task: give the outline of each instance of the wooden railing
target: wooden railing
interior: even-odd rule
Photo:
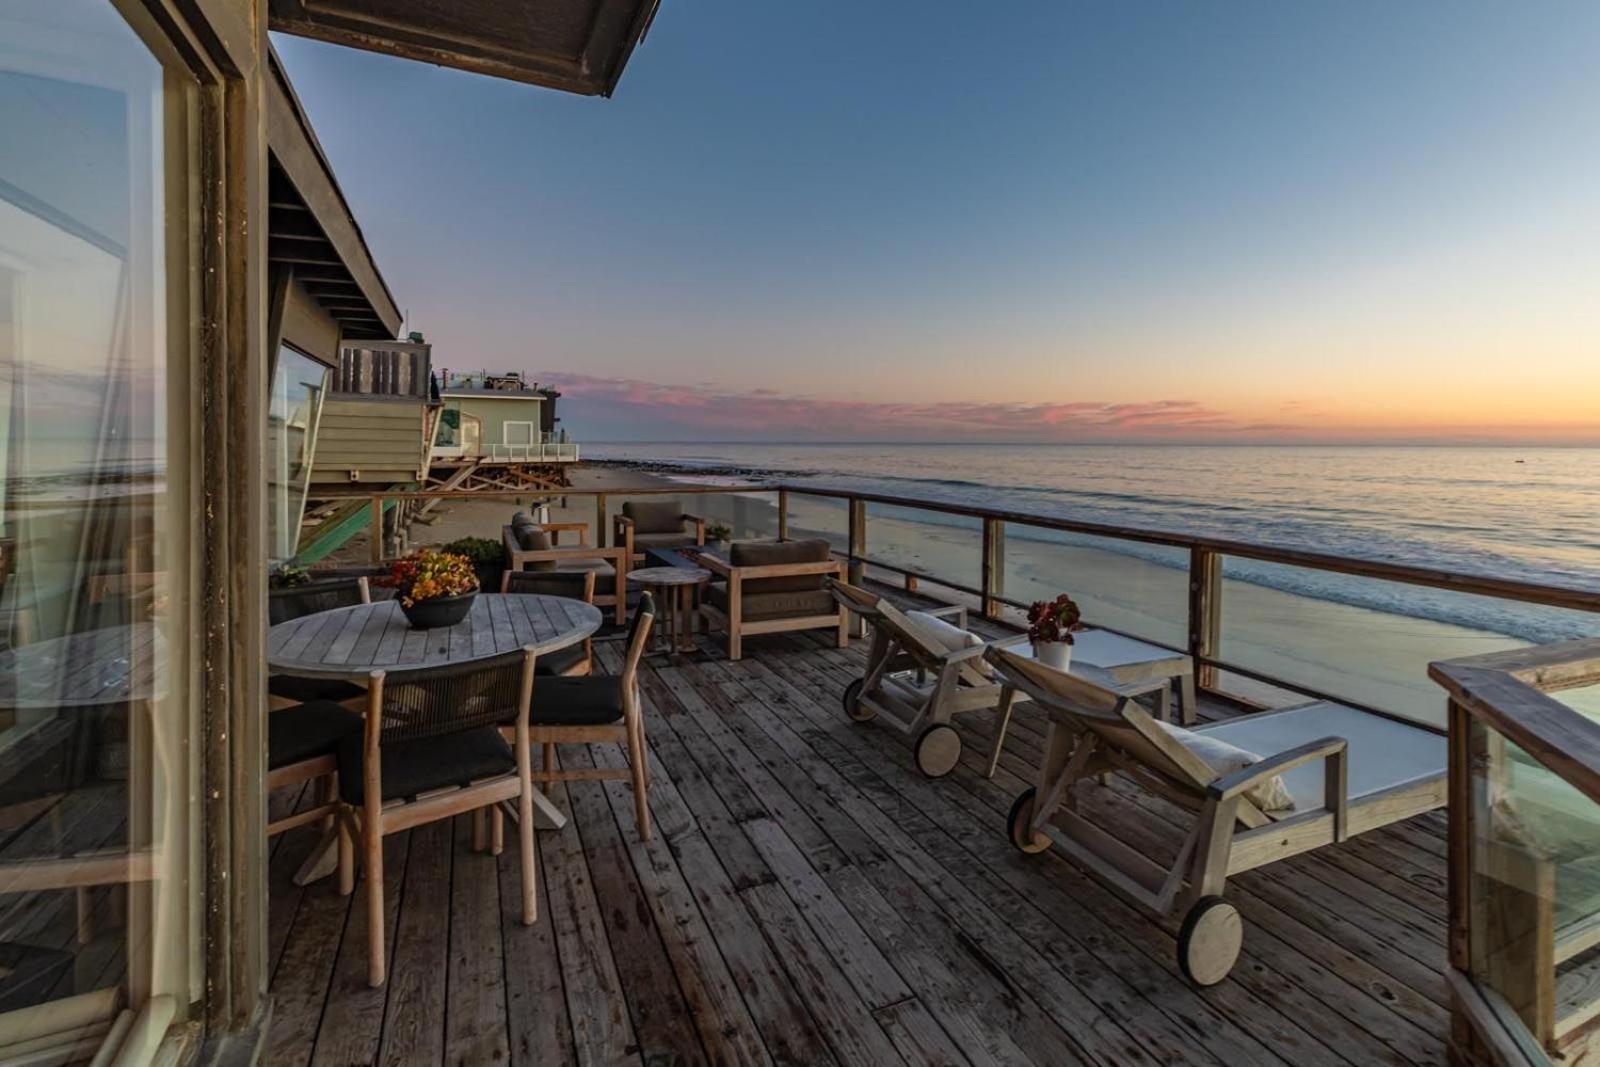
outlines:
[[[1600,591],[1580,589],[1231,540],[928,500],[779,483],[732,487],[679,484],[593,490],[523,491],[416,491],[373,496],[372,560],[384,558],[389,534],[384,521],[383,500],[397,500],[403,505],[389,510],[403,524],[409,504],[440,500],[517,500],[593,498],[595,543],[604,546],[608,533],[608,506],[614,500],[655,496],[775,495],[777,536],[791,536],[791,504],[797,496],[841,501],[847,522],[840,555],[846,560],[851,582],[861,582],[867,567],[900,575],[913,589],[919,580],[974,597],[983,615],[1000,619],[1006,606],[1023,607],[1023,602],[1006,596],[1006,527],[1012,525],[1182,550],[1188,553],[1187,634],[1182,646],[1141,638],[1193,655],[1201,688],[1214,689],[1220,671],[1322,698],[1359,702],[1298,683],[1290,684],[1246,665],[1221,659],[1223,557],[1246,559],[1296,568],[1411,585],[1591,613],[1600,613]],[[868,504],[974,519],[981,529],[981,566],[978,586],[873,556],[870,551]],[[318,499],[363,499],[367,493],[337,492],[319,494]]]
[[[1462,1061],[1510,1065],[1588,1062],[1600,1049],[1600,967],[1594,956],[1600,941],[1600,898],[1593,893],[1590,860],[1600,839],[1600,724],[1548,694],[1600,684],[1600,640],[1585,640],[1431,664],[1428,673],[1449,695],[1449,980],[1456,1041]]]

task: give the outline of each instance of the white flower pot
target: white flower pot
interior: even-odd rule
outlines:
[[[1064,673],[1069,670],[1071,657],[1072,645],[1066,642],[1034,642],[1033,647],[1035,660],[1046,666]]]

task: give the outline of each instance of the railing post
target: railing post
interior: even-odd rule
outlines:
[[[777,538],[780,542],[788,539],[788,493],[787,489],[779,488],[777,496]]]
[[[370,559],[372,563],[380,563],[383,558],[384,541],[383,496],[374,496],[371,503],[372,513],[372,526],[370,538]]]
[[[1189,571],[1189,651],[1194,660],[1197,687],[1202,690],[1216,688],[1218,670],[1202,661],[1217,654],[1220,639],[1222,578],[1222,556],[1209,549],[1196,546],[1191,548]]]
[[[866,553],[866,521],[865,502],[857,498],[851,497],[848,503],[848,582],[852,585],[862,585],[864,580],[864,560]]]
[[[982,537],[981,612],[986,618],[997,619],[1002,611],[1001,599],[1004,595],[1005,547],[1005,535],[1004,522],[999,519],[985,517],[983,521]]]
[[[596,536],[595,543],[597,547],[607,547],[606,510],[606,496],[602,493],[596,493]],[[625,566],[628,561],[623,561]]]
[[[847,580],[850,585],[861,586],[864,582],[864,560],[866,553],[866,519],[865,502],[852,496],[848,503],[848,567]],[[864,617],[852,612],[852,634],[859,639],[867,633]]]

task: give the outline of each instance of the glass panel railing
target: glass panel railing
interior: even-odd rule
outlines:
[[[788,496],[788,538],[793,539],[818,538],[827,540],[836,552],[846,552],[848,548],[848,504],[842,499],[790,492]]]
[[[867,519],[866,554],[869,559],[924,576],[936,583],[942,580],[970,590],[980,589],[982,580],[982,520],[933,510],[872,503],[865,506]]]
[[[1223,570],[1219,659],[1290,685],[1299,685],[1436,726],[1444,725],[1444,699],[1427,677],[1428,663],[1537,644],[1600,635],[1600,614],[1534,605],[1479,595],[1238,558],[1226,558]]]
[[[1471,977],[1505,1022],[1553,1058],[1585,1046],[1600,1027],[1600,808],[1586,795],[1479,720],[1471,726],[1471,860],[1467,894],[1470,901],[1469,952]]]
[[[1005,528],[1005,598],[1026,603],[1068,592],[1081,607],[1085,621],[1176,648],[1187,646],[1188,556],[1187,550],[1008,523]]]

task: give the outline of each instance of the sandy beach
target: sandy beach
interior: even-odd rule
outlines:
[[[1442,726],[1445,707],[1440,689],[1426,677],[1426,665],[1432,660],[1478,654],[1527,644],[1517,637],[1306,596],[1235,578],[1225,578],[1221,658],[1270,676]],[[1170,565],[1107,548],[1048,540],[1045,533],[1011,526],[1006,543],[1005,593],[1022,602],[1068,591],[1082,604],[1087,621],[1175,647],[1185,645],[1187,588],[1184,554],[1173,549]],[[871,505],[868,510],[868,556],[974,588],[980,584],[981,534],[976,522],[958,526],[950,517]],[[690,478],[620,465],[582,465],[573,470],[570,495],[550,501],[550,521],[587,523],[589,543],[596,542],[594,492],[607,493],[607,522],[628,498],[626,489],[688,484]],[[447,543],[463,536],[496,537],[512,512],[535,501],[531,497],[446,502],[410,530],[410,547]],[[776,536],[777,520],[775,493],[740,493],[731,485],[726,492],[683,494],[685,510],[731,526],[734,539]],[[844,502],[790,493],[789,536],[825,538],[841,551],[847,544],[847,520]],[[1279,707],[1305,698],[1233,675],[1224,675],[1225,688],[1262,703]],[[923,592],[971,605],[973,597],[924,578]],[[364,562],[368,555],[364,538],[356,538],[330,562]],[[886,571],[877,576],[896,582],[900,576]]]

